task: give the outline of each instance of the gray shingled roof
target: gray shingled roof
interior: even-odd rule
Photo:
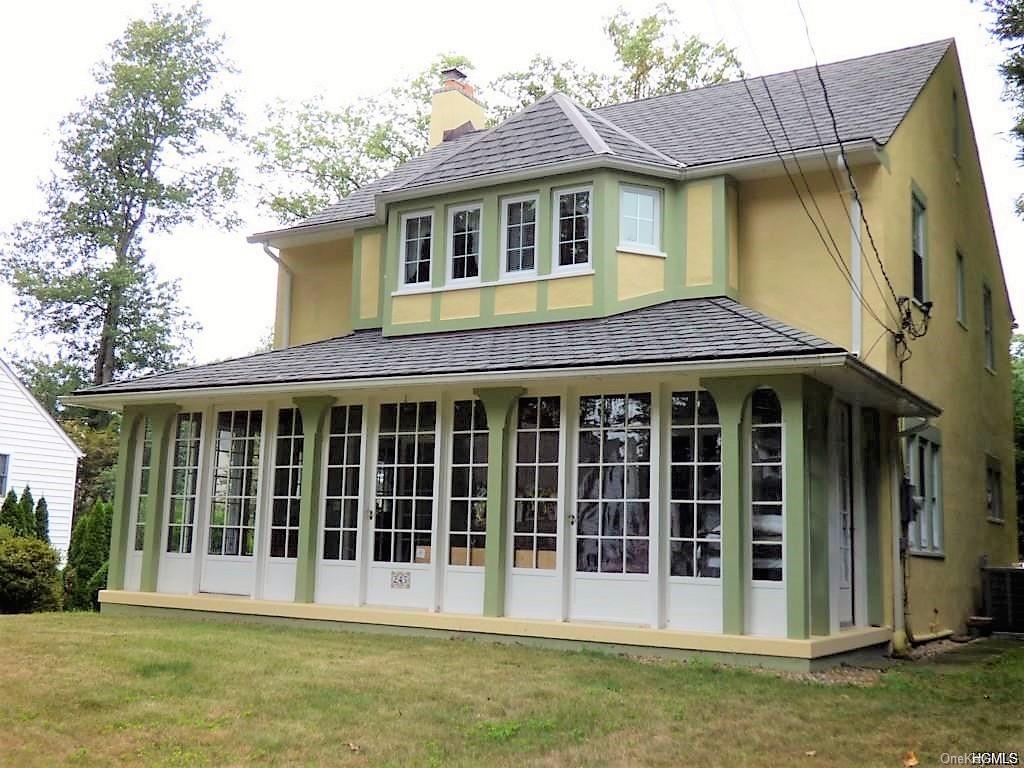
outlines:
[[[360,330],[349,335],[246,357],[81,390],[75,395],[106,395],[202,388],[463,373],[472,373],[653,363],[690,362],[844,352],[839,346],[769,318],[726,297],[677,300],[612,316],[531,325],[385,337],[380,330]]]
[[[426,188],[433,184],[464,181],[498,173],[546,167],[575,160],[604,156],[673,168],[690,167],[773,155],[772,143],[751,100],[752,95],[780,149],[803,149],[834,144],[834,133],[815,70],[808,68],[698,89],[590,110],[573,105],[561,94],[550,95],[489,131],[476,131],[440,145],[321,212],[294,225],[290,230],[329,223],[351,221],[375,214],[374,196],[382,192]],[[885,145],[953,41],[945,40],[823,65],[821,69],[843,143],[866,139]],[[606,148],[593,147],[593,132]]]

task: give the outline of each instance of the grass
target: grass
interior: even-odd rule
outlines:
[[[253,765],[429,766],[679,766],[900,766],[905,752],[914,751],[922,766],[939,765],[942,752],[1024,749],[1020,697],[1024,687],[1024,643],[975,644],[933,662],[904,663],[877,677],[786,676],[695,662],[680,663],[455,640],[437,640],[292,627],[76,614],[0,616],[0,766],[220,766]]]

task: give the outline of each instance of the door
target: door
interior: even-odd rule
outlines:
[[[248,596],[253,593],[256,575],[256,539],[260,465],[262,452],[263,414],[262,410],[226,410],[217,412],[214,436],[214,462],[209,504],[204,520],[207,526],[205,551],[200,588],[202,592]]]
[[[576,483],[575,508],[571,517],[574,563],[571,589],[570,618],[652,624],[654,607],[651,556],[653,531],[651,509],[652,397],[650,393],[605,394],[580,397],[576,435]]]
[[[201,412],[184,412],[176,416],[169,460],[169,497],[165,511],[166,524],[161,534],[160,564],[158,571],[158,592],[189,594],[193,590],[194,572],[194,546],[203,419]]]
[[[434,602],[434,566],[435,550],[433,536],[436,500],[439,496],[439,485],[436,468],[439,418],[436,401],[381,403],[377,443],[375,478],[376,492],[368,526],[372,535],[366,581],[366,604],[428,609]]]
[[[837,407],[835,437],[835,483],[833,524],[838,532],[838,609],[840,626],[847,627],[854,624],[854,529],[851,421],[851,408],[849,404],[840,402]]]

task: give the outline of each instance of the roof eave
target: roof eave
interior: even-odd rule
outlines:
[[[277,247],[283,247],[307,244],[332,238],[338,235],[350,234],[357,228],[377,225],[382,223],[377,214],[311,225],[299,225],[291,227],[255,233],[246,237],[246,242],[253,244],[265,244]]]
[[[687,166],[683,174],[686,179],[694,179],[725,175],[729,175],[739,179],[764,177],[778,173],[780,169],[780,159],[777,153],[767,153],[758,156]],[[872,137],[842,142],[842,149],[851,165],[877,164],[882,162],[882,145]],[[788,163],[796,159],[802,162],[805,170],[814,169],[806,163],[827,160],[831,163],[836,161],[840,155],[840,144],[834,143],[786,151],[782,154]]]

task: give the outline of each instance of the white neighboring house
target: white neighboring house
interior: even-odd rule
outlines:
[[[5,361],[0,358],[0,494],[5,495],[11,488],[20,496],[25,486],[29,486],[35,500],[46,497],[49,519],[49,534],[52,545],[65,556],[69,543],[78,461],[84,454],[23,384]]]

